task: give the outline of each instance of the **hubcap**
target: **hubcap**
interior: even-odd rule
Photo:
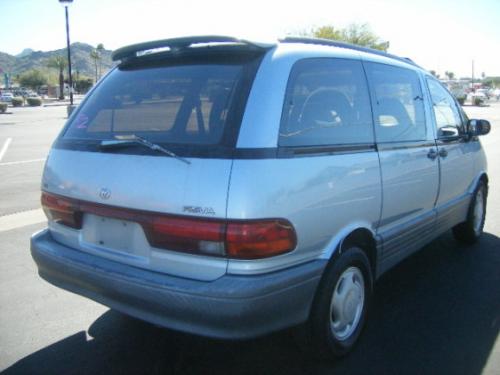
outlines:
[[[330,324],[331,330],[335,338],[339,340],[345,340],[349,338],[356,329],[360,321],[364,305],[365,288],[363,275],[359,268],[355,267],[348,267],[341,275],[336,285],[332,296],[330,310]]]
[[[479,189],[477,192],[475,202],[473,213],[473,228],[476,235],[479,235],[481,230],[481,225],[483,220],[484,210],[484,202],[483,189]]]

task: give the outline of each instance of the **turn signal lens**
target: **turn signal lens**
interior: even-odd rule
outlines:
[[[241,259],[252,259],[269,257],[285,253],[294,249],[296,245],[296,237],[295,232],[291,223],[281,219],[276,220],[229,222],[227,226],[226,239],[226,250],[229,257]]]
[[[199,252],[211,255],[217,255],[221,256],[225,255],[224,248],[224,234],[225,224],[221,221],[206,221],[194,219],[160,216],[153,218],[151,229],[146,230],[149,241],[153,247],[190,252]]]
[[[78,205],[73,200],[59,196],[52,195],[42,191],[41,201],[42,207],[48,219],[73,228],[80,229],[82,225],[82,214],[78,210]]]

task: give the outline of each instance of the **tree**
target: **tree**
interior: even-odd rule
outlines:
[[[104,50],[105,50],[103,44],[101,43],[99,43],[96,48],[97,53],[98,51],[99,57],[99,78],[101,77],[102,73],[102,58]]]
[[[487,86],[494,87],[500,87],[500,77],[485,77],[484,81],[483,79],[483,84]]]
[[[322,26],[312,30],[311,34],[315,37],[340,41],[362,46],[384,51],[388,50],[390,43],[379,38],[371,29],[368,24],[359,24],[353,23],[342,29],[337,29],[332,26]]]
[[[453,80],[455,76],[455,74],[453,72],[449,71],[445,71],[445,75],[448,79],[449,80]]]
[[[320,27],[312,30],[312,35],[317,38],[321,38],[325,39],[336,40],[342,41],[343,39],[342,33],[340,29],[336,29],[332,26],[322,26]]]
[[[64,57],[60,55],[56,55],[49,59],[47,65],[49,68],[53,68],[58,70],[59,74],[59,99],[62,100],[64,99],[64,70],[67,66],[67,62],[65,58]]]
[[[92,79],[87,77],[83,77],[81,78],[77,78],[75,81],[75,88],[78,93],[85,93],[92,87],[93,83]]]
[[[440,75],[434,70],[430,70],[429,72],[435,77],[439,79],[440,77]]]
[[[21,86],[30,88],[36,91],[42,86],[47,84],[47,77],[40,71],[36,69],[32,69],[27,71],[20,75],[18,81]]]
[[[93,49],[90,53],[90,57],[93,61],[94,59],[95,75],[95,82],[97,82],[98,78],[98,62],[100,58],[100,55],[97,49]]]

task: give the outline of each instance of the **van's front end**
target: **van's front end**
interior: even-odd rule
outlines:
[[[232,40],[175,40],[120,50],[115,55],[122,61],[92,91],[70,118],[54,144],[46,163],[42,184],[42,206],[48,218],[48,228],[33,235],[30,247],[41,277],[59,287],[87,297],[132,316],[170,328],[203,335],[226,338],[253,337],[307,320],[309,308],[325,262],[311,262],[255,272],[241,272],[245,265],[259,259],[268,259],[292,252],[297,246],[297,233],[291,222],[283,217],[246,217],[244,211],[228,217],[228,197],[238,135],[253,82],[262,61],[271,48]],[[240,264],[239,272],[229,272],[229,264]]]

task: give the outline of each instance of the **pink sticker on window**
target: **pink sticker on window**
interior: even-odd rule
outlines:
[[[78,129],[83,129],[87,128],[87,124],[89,119],[88,116],[82,113],[79,113],[74,122],[74,126]]]

